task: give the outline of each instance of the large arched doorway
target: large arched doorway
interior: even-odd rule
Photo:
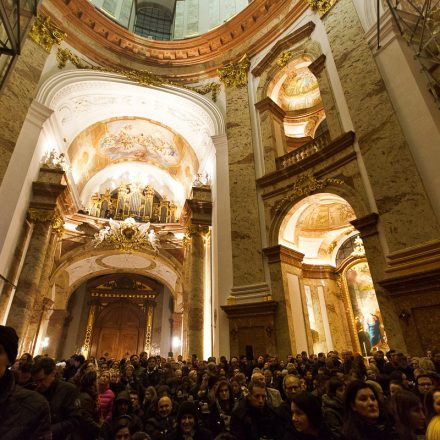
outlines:
[[[304,351],[316,353],[347,349],[369,354],[376,350],[388,348],[385,330],[371,275],[362,242],[358,232],[351,223],[356,217],[354,211],[348,202],[339,196],[327,192],[306,197],[292,207],[282,222],[279,233],[279,244],[286,249],[291,250],[292,264],[283,264],[282,269],[288,318],[291,323],[290,327],[296,346],[296,352]]]

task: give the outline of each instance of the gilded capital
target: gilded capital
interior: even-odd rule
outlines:
[[[239,88],[243,87],[247,85],[248,77],[248,71],[250,67],[250,61],[246,54],[245,54],[238,63],[234,63],[229,65],[222,69],[218,69],[218,73],[222,82],[224,83],[226,87],[231,87]]]
[[[52,210],[37,208],[29,208],[28,213],[28,219],[34,222],[46,222],[51,221],[53,220],[55,216],[55,212]]]
[[[48,52],[50,52],[54,44],[59,44],[66,38],[66,34],[63,32],[52,23],[51,22],[49,17],[45,17],[38,15],[35,19],[33,23],[32,28],[29,34],[33,41],[35,42]]]
[[[320,16],[322,16],[328,12],[336,3],[339,0],[307,0],[308,3],[312,9],[318,12]]]
[[[203,236],[208,234],[209,232],[209,226],[195,224],[191,224],[193,225],[188,226],[187,231],[185,238],[188,239],[196,235],[201,235]]]

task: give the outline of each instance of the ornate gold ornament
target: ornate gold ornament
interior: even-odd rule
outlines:
[[[48,52],[50,52],[54,44],[60,44],[65,38],[67,35],[63,32],[53,24],[51,22],[49,17],[44,17],[38,14],[34,21],[29,35],[32,39],[35,42]]]
[[[52,219],[52,230],[61,238],[64,232],[64,221],[62,217],[57,213],[55,213]]]
[[[211,93],[211,98],[215,103],[220,89],[220,84],[212,82],[199,87],[191,87],[177,82],[171,81],[163,77],[146,70],[130,70],[111,68],[93,65],[73,54],[69,49],[59,48],[57,52],[58,69],[64,69],[69,61],[72,64],[78,69],[93,70],[102,72],[113,73],[123,76],[126,78],[143,86],[160,86],[169,85],[193,91],[199,94],[204,95]]]
[[[351,256],[356,257],[365,257],[365,249],[363,243],[363,242],[360,236],[357,236],[355,240],[354,241],[355,246],[351,254]]]
[[[205,235],[209,233],[209,226],[194,224],[193,224],[189,226],[187,230],[187,234],[186,234],[189,238],[195,235]]]
[[[90,347],[94,322],[95,312],[96,305],[92,304],[89,311],[88,320],[86,329],[84,342],[81,351],[83,355],[87,357],[90,349]]]
[[[94,237],[93,243],[95,247],[105,247],[114,249],[129,250],[151,249],[158,253],[160,246],[159,240],[153,228],[149,231],[150,223],[143,224],[139,224],[131,217],[119,222],[109,219],[109,226],[106,226],[99,231]]]
[[[246,53],[239,61],[238,63],[234,63],[229,65],[222,69],[219,69],[218,72],[220,79],[225,85],[227,87],[234,87],[239,88],[243,87],[247,85],[248,77],[248,71],[250,67],[250,61]]]
[[[317,11],[320,15],[321,17],[325,14],[335,5],[338,0],[307,0],[308,3],[312,9]]]
[[[28,219],[34,222],[45,222],[52,221],[55,215],[55,211],[51,210],[36,208],[29,208],[28,213]]]
[[[277,213],[284,208],[287,202],[291,202],[300,197],[309,195],[313,192],[325,188],[328,184],[341,185],[345,182],[340,179],[331,178],[317,179],[311,174],[307,174],[305,175],[301,175],[295,182],[293,186],[290,191],[290,194],[284,197],[275,204],[273,210]]]
[[[281,67],[285,67],[294,56],[294,53],[290,51],[283,51],[276,60],[276,64]]]

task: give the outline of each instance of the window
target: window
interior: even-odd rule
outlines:
[[[150,6],[143,6],[138,9],[136,13],[136,19],[134,28],[134,32],[139,35],[152,38],[158,40],[170,40],[171,36],[172,14],[166,9],[157,5],[152,5]]]
[[[336,257],[336,267],[340,267],[338,266],[347,258],[351,255],[356,245],[354,243],[359,234],[357,234],[345,240],[338,250]]]

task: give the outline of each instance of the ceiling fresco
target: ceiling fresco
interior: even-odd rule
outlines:
[[[125,177],[121,180],[128,180],[134,163],[148,164],[150,170],[157,168],[158,173],[165,172],[184,186],[190,185],[198,169],[198,161],[193,151],[184,138],[162,124],[141,118],[121,117],[95,123],[80,133],[73,141],[68,149],[68,154],[72,168],[72,175],[80,193],[91,178],[104,169],[115,164],[126,164],[126,167],[118,167],[120,175]],[[119,176],[113,175],[116,181]]]

